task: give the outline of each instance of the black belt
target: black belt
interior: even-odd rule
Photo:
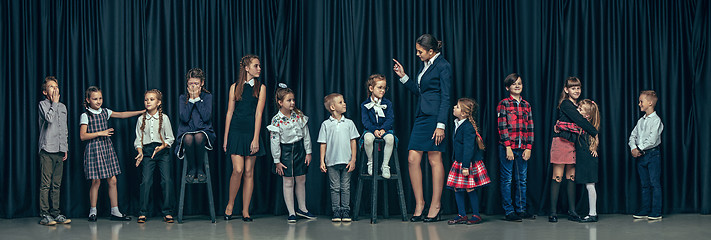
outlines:
[[[655,147],[645,150],[639,152],[641,152],[641,155],[645,155],[648,152],[655,151],[659,151],[659,146]]]

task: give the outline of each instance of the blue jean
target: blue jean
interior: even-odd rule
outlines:
[[[514,160],[510,160],[506,159],[506,147],[502,145],[499,145],[500,167],[500,177],[502,201],[502,205],[507,215],[517,212],[522,213],[526,211],[526,205],[527,161],[522,159],[523,149],[512,149],[514,156]],[[515,172],[515,180],[516,190],[514,195],[515,201],[512,200],[511,192],[513,175],[512,172]]]
[[[647,150],[645,154],[637,159],[637,169],[640,175],[641,191],[642,196],[641,197],[642,202],[640,212],[641,215],[647,213],[651,216],[661,216],[662,206],[662,190],[660,181],[661,167],[661,152],[657,149],[653,149],[651,150]]]
[[[350,179],[351,175],[346,168],[346,164],[340,164],[328,167],[327,168],[327,172],[329,179],[330,191],[331,195],[332,211],[334,212],[346,210],[350,210],[349,203],[350,205]]]

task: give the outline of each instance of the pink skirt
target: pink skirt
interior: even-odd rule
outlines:
[[[550,153],[551,157],[550,158],[550,163],[555,164],[576,164],[575,147],[573,143],[563,138],[558,137],[554,137],[552,141]]]

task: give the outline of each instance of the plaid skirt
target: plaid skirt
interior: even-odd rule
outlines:
[[[119,166],[119,162],[111,140],[109,137],[96,137],[98,138],[91,139],[86,146],[84,156],[84,168],[87,179],[104,179],[121,174],[121,170]]]
[[[469,175],[465,177],[462,173],[462,163],[455,160],[453,163],[448,176],[446,186],[455,190],[467,189],[471,189],[483,186],[491,182],[484,164],[482,160],[475,161],[473,165],[470,165],[469,170]]]

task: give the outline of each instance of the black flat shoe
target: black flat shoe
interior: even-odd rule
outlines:
[[[124,214],[122,215],[124,216],[118,216],[111,214],[111,220],[114,221],[130,221],[131,219],[131,217]]]
[[[587,216],[583,218],[579,221],[580,223],[597,222],[598,222],[598,218],[597,214],[596,216],[588,216],[590,215]]]
[[[197,181],[201,183],[206,181],[207,179],[206,175],[204,173],[200,172],[198,172],[197,177]]]
[[[429,223],[432,222],[436,222],[441,220],[440,212],[438,212],[436,216],[432,218],[426,217],[423,219],[423,222]]]
[[[88,218],[88,221],[91,222],[96,222],[97,220],[97,216],[95,214],[91,214]]]
[[[568,211],[568,220],[573,221],[579,222],[581,218],[576,212]]]
[[[250,217],[242,217],[242,220],[245,222],[253,222],[253,219]]]
[[[557,223],[558,221],[558,217],[556,215],[552,215],[548,217],[548,221],[552,223]]]
[[[414,215],[410,218],[410,222],[419,222],[423,221],[423,219],[422,214],[418,216],[414,216]]]
[[[229,221],[229,220],[233,220],[235,218],[231,215],[229,215],[225,214],[224,216],[224,220]]]

